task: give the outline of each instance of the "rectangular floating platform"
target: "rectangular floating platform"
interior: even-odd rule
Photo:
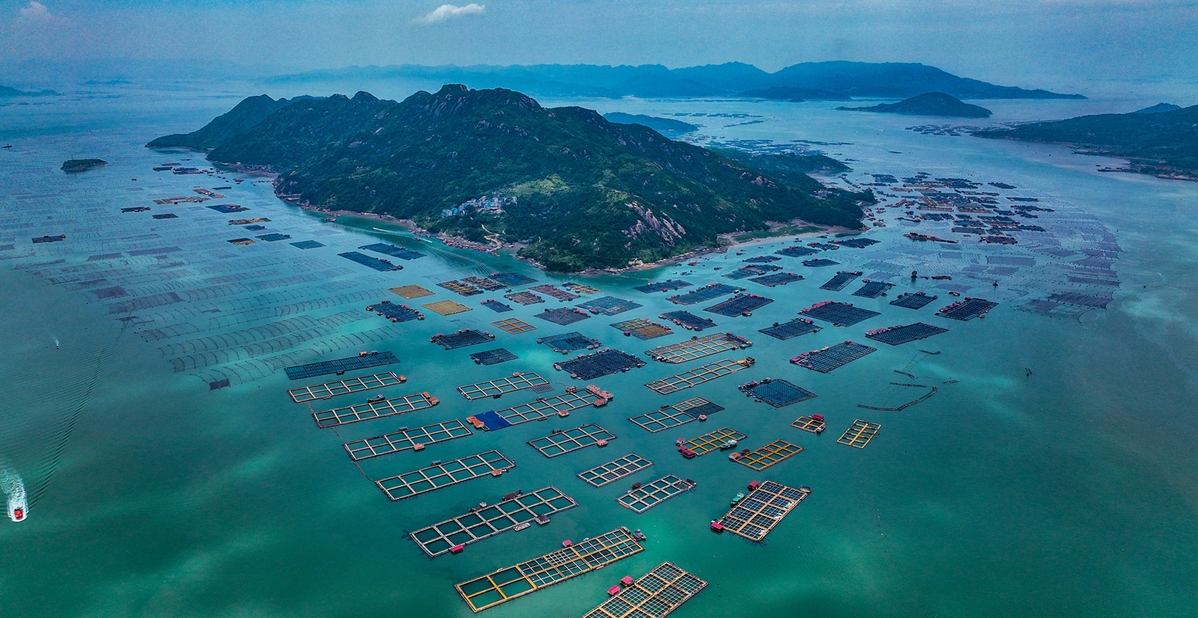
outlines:
[[[563,430],[546,436],[528,441],[529,445],[548,458],[557,457],[584,448],[596,445],[601,440],[608,441],[616,439],[615,435],[597,424],[586,424],[575,428]]]
[[[634,356],[618,350],[609,349],[557,363],[558,367],[575,379],[589,380],[637,368],[643,367],[646,363]]]
[[[337,408],[311,413],[318,427],[327,428],[402,414],[433,407],[439,403],[435,397],[431,397],[428,393],[419,393]]]
[[[573,282],[566,282],[561,285],[566,289],[579,294],[588,295],[598,294],[602,291],[589,285]]]
[[[785,285],[789,283],[803,280],[803,276],[788,272],[781,272],[748,279],[749,281],[770,287],[775,287],[779,285]]]
[[[630,490],[615,500],[623,506],[639,514],[643,513],[669,499],[694,488],[693,483],[673,475],[667,475],[659,479],[644,484],[638,488]]]
[[[743,500],[719,520],[728,532],[755,542],[761,541],[799,504],[810,495],[811,490],[805,487],[795,488],[786,486],[771,480],[762,483]]]
[[[698,316],[691,313],[689,311],[681,310],[661,314],[660,318],[671,320],[677,325],[689,330],[700,331],[718,326],[712,319]]]
[[[692,305],[729,294],[738,293],[745,289],[721,283],[713,283],[706,286],[692,290],[685,294],[672,296],[667,298],[670,302],[681,305]]]
[[[480,294],[484,291],[471,285],[457,281],[447,281],[445,282],[437,283],[437,285],[460,295],[465,296],[470,296]]]
[[[522,320],[513,318],[497,321],[490,323],[495,327],[508,333],[514,335],[536,330],[536,327]]]
[[[472,276],[462,279],[462,282],[487,291],[493,291],[505,288],[506,286],[501,283],[488,278],[481,278]]]
[[[533,316],[562,326],[572,324],[590,318],[588,314],[579,309],[562,308],[546,309],[541,313]]]
[[[536,373],[526,372],[506,377],[460,386],[457,390],[468,400],[473,400],[497,396],[542,385],[547,385],[549,382]]]
[[[683,446],[689,449],[699,456],[721,449],[728,440],[735,440],[739,441],[744,439],[748,436],[740,432],[727,427],[724,427],[684,442]]]
[[[474,353],[470,354],[470,358],[478,364],[489,366],[518,359],[517,355],[503,348]]]
[[[816,254],[818,250],[803,246],[796,246],[798,245],[774,251],[776,254],[791,257],[804,257]]]
[[[815,268],[838,265],[840,263],[831,259],[821,258],[816,258],[814,259],[804,260],[801,262],[803,266]]]
[[[471,308],[452,300],[442,300],[423,305],[424,308],[444,316],[471,311]]]
[[[710,415],[726,409],[703,398],[696,397],[671,405],[663,406],[656,410],[629,418],[630,421],[651,433],[655,433],[683,425],[697,420],[700,415]]]
[[[756,276],[762,276],[772,272],[781,270],[781,267],[767,264],[752,264],[743,266],[730,273],[723,276],[726,278],[738,280]]]
[[[878,243],[879,241],[869,238],[852,238],[848,239],[831,241],[835,244],[845,247],[860,249],[865,248]]]
[[[226,241],[232,244],[238,246],[245,246],[254,244],[257,242],[253,239],[247,238],[237,238]]]
[[[494,340],[496,336],[474,329],[463,329],[454,333],[446,334],[439,334],[431,338],[431,342],[441,346],[446,350],[450,350],[488,343]]]
[[[913,309],[920,309],[938,299],[938,295],[927,295],[920,291],[915,293],[905,293],[890,302],[890,305]]]
[[[717,354],[726,351],[752,347],[752,342],[729,332],[698,337],[672,344],[651,349],[644,353],[656,361],[672,364],[678,364]]]
[[[924,339],[928,337],[948,332],[949,330],[939,327],[920,322],[909,325],[903,326],[895,326],[866,332],[866,337],[890,345],[898,345]]]
[[[936,314],[942,317],[961,321],[965,321],[982,316],[999,304],[984,299],[976,298],[967,298],[963,301],[956,302],[938,311]]]
[[[442,463],[436,463],[430,466],[376,481],[376,485],[393,501],[397,501],[460,483],[491,475],[495,471],[506,471],[516,465],[496,449],[485,452]]]
[[[766,298],[755,294],[742,294],[712,306],[704,309],[706,311],[730,317],[737,317],[755,310],[774,302],[773,299]]]
[[[418,285],[407,285],[389,289],[391,292],[406,299],[413,299],[432,295],[435,294],[431,291]]]
[[[634,287],[635,290],[645,293],[665,292],[692,286],[689,282],[681,280],[668,280],[659,282],[653,282],[640,286]]]
[[[619,528],[530,560],[454,585],[457,591],[472,611],[476,613],[571,578],[599,569],[644,550],[627,529]]]
[[[860,288],[852,293],[851,295],[866,298],[877,298],[884,295],[894,284],[882,281],[866,281]]]
[[[209,205],[207,208],[226,214],[249,211],[251,209],[235,204],[220,204],[218,205]],[[173,200],[182,201],[201,201],[206,198],[195,198],[182,200],[178,200],[178,198],[171,198],[173,199],[163,200],[163,203],[179,203]],[[159,200],[155,200],[157,203]]]
[[[572,293],[568,291],[557,289],[553,284],[542,284],[529,289],[562,301],[568,301],[580,298],[580,295]]]
[[[779,324],[775,323],[776,325],[757,331],[780,340],[785,340],[811,333],[819,332],[822,328],[816,325],[810,320],[802,318],[795,318],[788,322]]]
[[[578,478],[595,487],[601,487],[631,475],[652,466],[653,462],[632,453],[611,461],[577,474]]]
[[[345,443],[343,447],[354,461],[358,461],[413,449],[418,444],[427,445],[470,436],[473,432],[459,420],[454,419],[411,429],[405,428],[393,433]]]
[[[156,214],[152,215],[152,218],[157,220],[174,219],[178,218],[178,215],[173,213],[165,213],[163,214]],[[289,238],[289,236],[286,237]]]
[[[537,339],[537,343],[545,345],[554,351],[560,353],[568,353],[576,350],[597,348],[600,344],[599,341],[585,336],[578,332],[569,332],[567,333],[542,337]]]
[[[395,373],[389,371],[381,373],[289,389],[288,394],[295,403],[304,403],[316,400],[326,400],[336,396],[402,384],[405,380]]]
[[[541,303],[545,302],[544,298],[532,292],[525,291],[507,294],[503,297],[524,306]]]
[[[664,562],[633,584],[584,615],[583,618],[663,618],[689,600],[706,586],[707,582],[683,570],[668,562]]]
[[[507,272],[498,272],[490,274],[488,278],[512,287],[529,284],[535,282],[536,280],[523,274]]]
[[[850,341],[846,341],[832,346],[804,353],[789,361],[794,364],[823,373],[827,373],[876,351],[876,348],[859,344]]]
[[[290,239],[292,237],[288,234],[274,233],[268,233],[270,234],[261,235],[257,236],[258,239],[269,242],[273,242]]]
[[[498,313],[509,312],[513,310],[511,306],[505,303],[493,299],[489,299],[482,302],[481,305],[490,309]]]
[[[301,241],[290,243],[293,246],[304,250],[318,248],[326,246],[321,243],[311,240],[304,240],[306,241]]]
[[[848,303],[825,301],[799,311],[805,317],[832,323],[837,326],[851,326],[881,314],[878,312],[855,307]]]
[[[256,231],[265,230],[266,226],[258,224],[248,225],[244,226],[244,229],[251,231]]]
[[[740,390],[751,395],[759,401],[766,403],[776,408],[782,407],[816,398],[816,394],[795,385],[785,380],[777,379],[767,379],[755,384],[751,383],[741,386]]]
[[[802,451],[803,448],[780,439],[761,447],[737,459],[737,463],[744,465],[756,471],[761,471],[785,460]]]
[[[672,330],[666,326],[640,318],[614,323],[611,326],[641,340],[647,340],[671,334]]]
[[[773,255],[762,255],[760,256],[756,256],[744,259],[743,262],[760,264],[765,263],[771,263],[782,259]]]
[[[729,359],[723,359],[691,370],[648,383],[645,386],[658,393],[665,395],[693,387],[747,368],[752,365],[747,360],[737,361]]]
[[[408,534],[430,558],[448,554],[454,547],[471,544],[513,529],[520,524],[529,523],[541,516],[547,517],[577,506],[577,502],[552,485],[532,492],[523,494],[482,508],[473,508],[470,512],[412,532]]]
[[[285,369],[286,374],[291,381],[324,375],[375,367],[398,363],[399,359],[390,350],[373,354],[363,355],[290,367]]]
[[[120,209],[121,213],[137,213],[149,211],[152,209],[150,207],[142,206],[136,207],[125,207]]]
[[[823,432],[826,427],[826,421],[817,419],[810,416],[801,416],[792,423],[791,427],[818,434]]]
[[[505,427],[532,421],[538,421],[556,416],[563,412],[567,412],[586,407],[593,407],[596,400],[601,398],[586,391],[580,391],[576,393],[567,393],[551,397],[539,398],[533,401],[494,411],[496,416],[506,422]],[[481,421],[483,415],[476,415]]]
[[[365,255],[359,252],[354,251],[338,253],[339,256],[375,270],[382,272],[398,270],[403,268],[388,261],[387,261]]]
[[[368,244],[358,248],[368,250],[406,260],[414,260],[425,256],[425,254],[401,247],[389,244],[381,243]]]
[[[368,311],[373,311],[393,322],[401,323],[409,321],[422,319],[424,317],[422,313],[405,305],[398,305],[385,300],[367,308]]]
[[[876,435],[881,426],[880,424],[862,420],[857,418],[853,423],[836,442],[857,448],[864,448]]]
[[[635,309],[642,307],[642,305],[631,301],[610,296],[605,296],[577,305],[581,308],[593,314],[599,314],[608,316],[612,316]]]

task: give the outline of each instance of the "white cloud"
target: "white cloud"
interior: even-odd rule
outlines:
[[[53,17],[46,6],[40,2],[33,0],[27,6],[19,9],[20,14],[24,18],[32,20],[40,20],[49,19]]]
[[[422,17],[416,20],[417,23],[430,24],[442,22],[450,19],[473,15],[485,14],[485,5],[472,3],[464,6],[456,6],[449,4],[444,4]]]

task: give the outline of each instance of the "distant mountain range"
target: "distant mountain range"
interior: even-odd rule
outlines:
[[[23,91],[13,88],[1,85],[0,86],[0,98],[5,98],[29,96],[31,97],[42,96],[58,96],[61,94],[49,89],[38,91]]]
[[[355,67],[317,71],[274,77],[271,81],[278,84],[336,80],[403,80],[438,83],[464,83],[475,88],[503,87],[546,96],[622,97],[676,97],[739,96],[790,100],[864,97],[905,98],[928,92],[944,92],[959,98],[974,99],[1083,99],[1083,95],[1067,94],[997,85],[953,75],[935,67],[913,63],[871,63],[835,61],[798,64],[770,73],[748,64],[736,63],[669,69],[661,65],[620,66],[568,65],[493,66],[479,65],[465,67],[408,65]]]
[[[945,117],[987,118],[993,114],[990,110],[976,105],[968,104],[948,94],[939,92],[921,94],[893,104],[881,104],[865,107],[837,107],[838,110],[914,115]]]

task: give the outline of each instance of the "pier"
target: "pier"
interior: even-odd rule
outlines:
[[[862,420],[857,418],[853,423],[842,435],[837,441],[840,444],[851,446],[855,448],[865,448],[868,444],[876,435],[881,426],[880,424]]]
[[[433,407],[440,401],[426,392],[412,395],[407,395],[311,413],[318,427],[327,428],[402,414]]]
[[[629,418],[630,421],[651,433],[655,433],[683,425],[697,420],[700,415],[704,416],[716,413],[725,409],[725,408],[700,397],[696,397],[671,405],[666,405],[656,410]]]
[[[460,483],[487,476],[497,476],[516,465],[497,450],[488,451],[443,463],[437,462],[430,466],[376,481],[376,485],[393,501],[397,501]]]
[[[752,358],[740,360],[722,359],[691,370],[648,383],[645,386],[658,393],[664,395],[691,388],[698,385],[750,367],[756,362]]]
[[[510,318],[493,322],[490,324],[509,334],[515,335],[536,330],[536,326],[515,318]]]
[[[750,314],[750,312],[772,303],[772,299],[749,293],[736,295],[732,298],[712,306],[704,309],[706,311],[729,317],[746,316]]]
[[[453,419],[447,421],[435,423],[412,429],[403,428],[396,432],[342,444],[352,460],[358,461],[413,449],[418,445],[427,445],[470,436],[472,432],[460,420]]]
[[[707,582],[683,570],[668,562],[664,562],[623,590],[583,616],[583,618],[663,618],[687,601],[707,586]]]
[[[776,323],[772,326],[758,331],[776,339],[785,340],[811,333],[819,332],[823,328],[814,324],[812,320],[803,318],[796,318],[782,324]]]
[[[597,424],[586,424],[570,429],[556,431],[550,435],[528,441],[529,445],[548,458],[557,457],[578,450],[616,439],[615,435]]]
[[[757,471],[763,470],[779,463],[802,451],[803,448],[780,439],[779,439],[737,458],[736,462]]]
[[[516,372],[510,377],[506,377],[460,386],[456,389],[469,401],[490,397],[497,398],[504,394],[548,384],[548,381],[535,372]]]
[[[699,337],[673,344],[650,349],[644,353],[656,361],[671,364],[678,364],[717,354],[726,351],[751,347],[753,343],[748,340],[728,332]]]
[[[577,379],[589,380],[642,367],[647,364],[639,358],[618,350],[606,349],[589,355],[585,355],[555,364],[555,368],[567,372],[572,378]]]
[[[358,356],[289,367],[285,368],[285,372],[289,379],[295,380],[349,371],[388,365],[400,362],[392,352],[386,351],[369,354],[363,353]]]
[[[823,416],[821,415],[815,415],[811,416],[801,416],[791,424],[792,427],[813,433],[818,434],[822,433],[826,427],[826,422],[821,418],[814,418],[814,416]]]
[[[762,483],[743,500],[719,520],[727,531],[754,542],[762,541],[793,509],[810,495],[811,489],[806,487],[792,488],[773,481],[767,480]]]
[[[816,394],[793,384],[785,380],[767,378],[760,381],[752,381],[742,385],[738,389],[754,397],[757,401],[766,403],[774,407],[779,408],[815,398]]]
[[[660,315],[661,319],[666,319],[687,330],[691,330],[700,331],[718,326],[715,322],[709,318],[700,317],[693,314],[688,311],[683,310],[679,311],[667,312]]]
[[[717,450],[725,448],[729,440],[739,441],[744,439],[748,436],[740,432],[727,427],[724,427],[684,442],[682,446],[690,450],[697,456],[701,456]]]
[[[674,475],[668,475],[650,482],[629,491],[616,499],[623,506],[639,514],[643,513],[652,508],[671,498],[693,489],[696,484],[692,481],[682,479]]]
[[[632,453],[612,461],[605,463],[575,475],[585,482],[595,487],[601,487],[629,476],[653,465],[651,461]]]
[[[947,332],[949,330],[939,327],[919,322],[904,326],[895,326],[873,330],[866,332],[866,337],[893,346],[923,339]]]
[[[809,352],[805,352],[791,359],[790,363],[823,373],[827,373],[874,352],[876,348],[859,344],[850,341],[846,341],[838,344]]]
[[[459,550],[463,546],[483,540],[531,522],[539,517],[548,517],[577,506],[577,502],[552,485],[529,493],[518,492],[516,496],[488,506],[471,508],[469,512],[412,532],[408,534],[428,556],[433,558]]]
[[[799,313],[806,317],[831,323],[835,326],[851,326],[881,314],[875,311],[859,308],[847,303],[828,301],[823,301],[801,310]]]
[[[637,319],[628,320],[611,324],[612,327],[621,330],[627,335],[635,337],[641,340],[647,340],[667,335],[672,334],[672,330],[668,327],[662,325],[642,318],[635,318]]]
[[[407,380],[403,377],[391,371],[370,375],[289,389],[288,394],[295,403],[304,403],[316,400],[326,400],[336,396],[402,384]]]

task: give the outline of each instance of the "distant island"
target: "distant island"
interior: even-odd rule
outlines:
[[[100,159],[72,159],[64,162],[60,169],[67,173],[79,173],[109,164],[108,162]]]
[[[976,105],[968,104],[948,94],[940,92],[924,93],[893,104],[881,104],[865,107],[838,107],[837,110],[946,117],[981,118],[988,118],[993,114],[990,110]]]
[[[797,221],[859,229],[863,206],[874,202],[873,195],[827,188],[806,174],[782,169],[767,171],[694,145],[673,141],[642,125],[611,123],[596,112],[578,107],[545,108],[528,96],[506,89],[471,90],[461,85],[445,85],[437,93],[419,92],[401,102],[380,100],[367,93],[292,100],[238,134],[222,139],[207,155],[215,163],[277,172],[276,193],[303,207],[387,215],[409,220],[430,231],[449,233],[480,242],[495,238],[520,245],[519,254],[555,271],[628,267],[717,246],[720,233],[769,230],[771,224]],[[174,136],[166,143],[210,146],[214,138],[272,105],[253,96],[186,139]]]
[[[697,130],[700,126],[673,119],[662,118],[645,115],[636,115],[618,112],[611,112],[603,115],[609,122],[624,124],[637,124],[648,127],[663,134],[684,134]]]
[[[1182,107],[1177,105],[1165,103],[1159,103],[1152,106],[1137,110],[1132,113],[1143,114],[1150,114],[1173,111],[1182,109]]]
[[[465,67],[405,65],[380,67],[374,66],[324,70],[275,77],[271,81],[278,84],[293,84],[335,80],[424,82],[433,84],[464,83],[476,88],[502,87],[545,96],[621,97],[625,96],[654,97],[738,96],[781,99],[845,99],[850,97],[905,98],[928,92],[944,92],[963,99],[1085,99],[1082,95],[998,85],[954,75],[935,67],[914,63],[874,63],[834,61],[801,63],[770,73],[748,64],[738,62],[673,69],[660,65],[622,66],[572,65],[499,66],[479,65]]]
[[[27,97],[52,96],[62,96],[57,91],[47,89],[39,91],[23,91],[10,87],[0,85],[0,98]]]
[[[1146,113],[1138,112],[1082,116],[1066,120],[1025,124],[1009,129],[989,129],[974,133],[977,137],[1068,144],[1083,150],[1086,154],[1105,155],[1129,159],[1128,171],[1175,179],[1198,180],[1198,105],[1169,111]]]

